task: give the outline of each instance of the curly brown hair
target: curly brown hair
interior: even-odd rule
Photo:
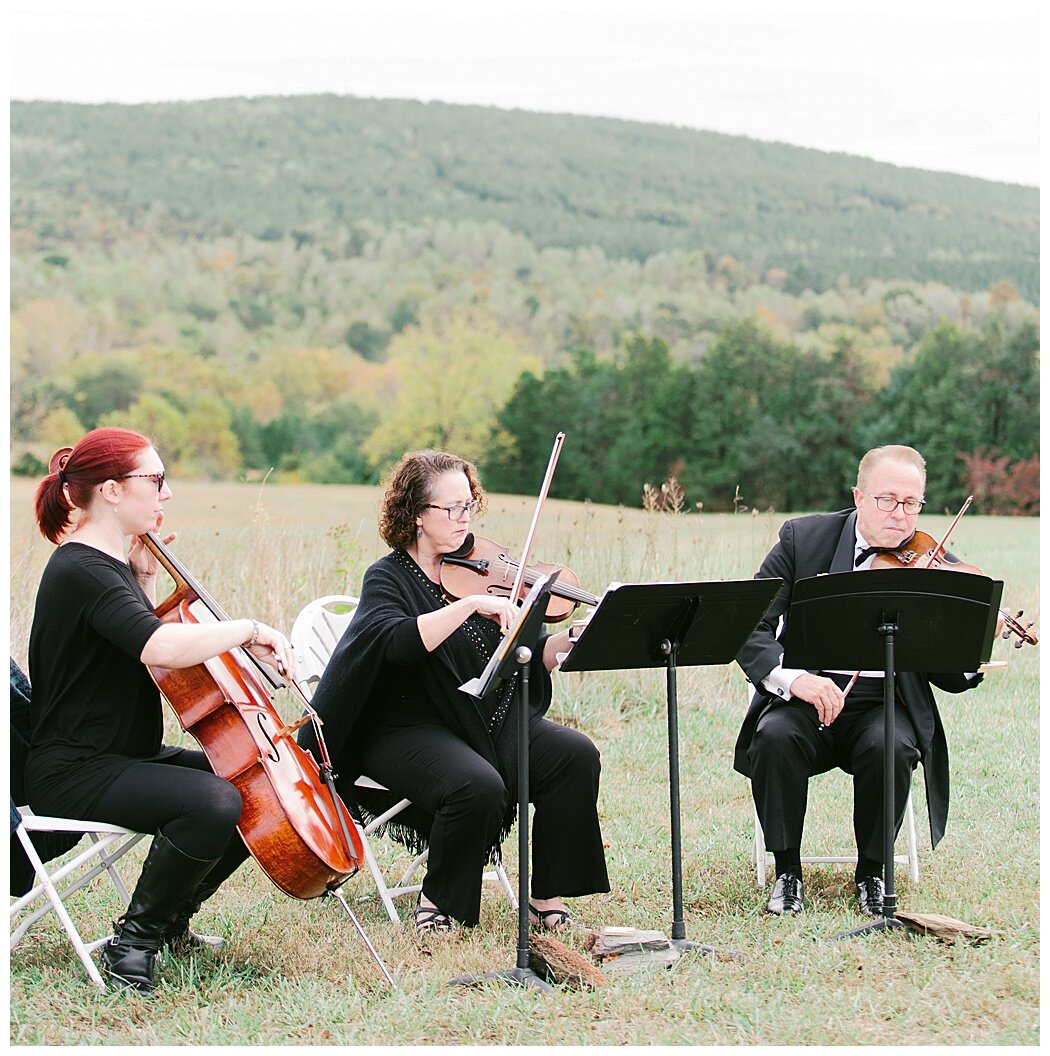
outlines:
[[[379,533],[392,549],[405,549],[417,538],[416,518],[433,497],[432,487],[437,478],[446,472],[463,472],[468,480],[472,498],[479,501],[479,514],[485,509],[485,494],[478,480],[477,468],[473,463],[450,453],[429,449],[405,454],[392,469],[387,479],[379,517]]]

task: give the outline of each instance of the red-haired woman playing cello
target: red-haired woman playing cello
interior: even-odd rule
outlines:
[[[248,855],[236,830],[243,804],[235,786],[212,773],[203,752],[163,746],[161,698],[147,668],[185,669],[241,645],[282,672],[294,673],[292,649],[283,634],[251,618],[196,625],[162,623],[153,611],[158,565],[139,537],[161,526],[164,505],[172,496],[160,457],[147,437],[126,429],[103,428],[90,431],[73,447],[58,451],[36,493],[36,519],[43,535],[58,546],[45,567],[37,597],[29,648],[33,727],[26,777],[29,804],[39,814],[106,821],[155,835],[129,906],[102,954],[103,970],[115,987],[154,990],[154,960],[162,944],[176,951],[203,941],[189,929],[189,918]]]

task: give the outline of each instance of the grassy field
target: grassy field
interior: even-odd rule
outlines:
[[[920,835],[920,884],[897,874],[901,908],[946,914],[1000,932],[980,947],[894,933],[831,945],[826,937],[864,922],[853,906],[851,868],[809,867],[806,914],[787,921],[764,916],[749,861],[753,816],[748,783],[731,769],[732,748],[745,704],[744,680],[736,667],[683,669],[679,676],[685,915],[689,938],[746,955],[745,964],[694,957],[675,966],[610,977],[609,986],[583,993],[562,989],[548,996],[493,985],[467,990],[444,985],[452,976],[514,966],[517,918],[494,888],[486,888],[480,928],[421,945],[411,927],[392,927],[363,875],[347,882],[363,923],[398,983],[390,992],[338,906],[288,900],[249,862],[200,913],[199,927],[229,939],[220,956],[164,963],[161,988],[152,1000],[94,992],[56,925],[40,922],[11,956],[10,1041],[16,1044],[339,1044],[638,1045],[823,1044],[1038,1044],[1039,978],[1039,649],[1014,650],[999,642],[995,656],[1011,663],[972,694],[939,696],[952,758],[952,804],[947,836],[931,854],[921,780],[913,792]],[[232,615],[253,615],[288,629],[300,607],[317,595],[355,591],[365,566],[386,550],[375,534],[376,491],[348,487],[176,484],[166,527],[179,532],[178,554]],[[587,731],[603,752],[601,815],[613,892],[574,902],[575,916],[589,926],[624,924],[670,931],[671,895],[664,679],[659,671],[556,675],[553,717]],[[784,514],[678,516],[552,501],[542,523],[535,557],[568,562],[586,589],[599,594],[609,582],[749,578],[772,543]],[[957,552],[1006,582],[1005,603],[1038,616],[1038,521],[966,517],[952,540]],[[11,655],[24,664],[36,582],[50,549],[31,526],[29,482],[12,482]],[[849,780],[836,772],[815,780],[804,848],[851,848]],[[497,495],[476,531],[513,546],[526,535],[532,501]],[[73,911],[88,933],[101,934],[119,906],[103,889]],[[927,513],[922,527],[936,536],[949,519]],[[377,842],[391,862],[399,860],[396,844]],[[513,834],[505,856],[516,857]]]

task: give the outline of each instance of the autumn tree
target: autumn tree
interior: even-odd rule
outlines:
[[[188,439],[186,418],[180,409],[163,396],[148,392],[125,411],[107,413],[98,422],[98,426],[113,426],[135,430],[150,438],[156,445],[167,466],[174,470],[187,448]]]
[[[377,427],[363,444],[363,453],[376,465],[390,462],[408,450],[430,447],[452,450],[466,458],[478,459],[485,453],[499,411],[522,371],[539,369],[539,358],[528,354],[522,336],[499,325],[487,313],[473,306],[460,306],[444,318],[428,320],[400,332],[389,342],[387,360],[396,373],[396,393]]]

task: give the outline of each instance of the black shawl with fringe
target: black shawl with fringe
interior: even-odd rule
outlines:
[[[481,673],[500,637],[495,621],[474,615],[430,654],[420,640],[415,617],[439,609],[444,603],[438,589],[404,551],[395,551],[375,562],[364,574],[359,606],[331,657],[313,696],[313,705],[323,721],[322,732],[338,778],[336,787],[352,811],[368,822],[403,798],[395,791],[380,792],[354,786],[363,771],[361,762],[369,725],[365,720],[397,705],[385,690],[391,665],[409,666],[418,680],[419,690],[433,705],[443,724],[497,769],[511,793],[499,840],[504,839],[516,817],[516,779],[517,679],[506,683],[480,702],[458,688]],[[552,680],[543,662],[544,634],[536,645],[529,673],[529,727],[550,708]],[[433,818],[414,806],[401,813],[386,826],[390,835],[417,853],[426,846]],[[319,758],[315,731],[310,724],[300,732],[299,743]]]

